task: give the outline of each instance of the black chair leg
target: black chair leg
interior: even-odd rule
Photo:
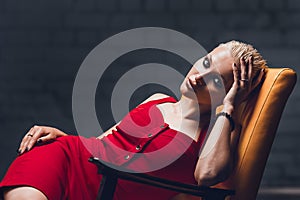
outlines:
[[[117,183],[117,179],[119,179],[115,176],[111,176],[103,175],[102,178],[100,185],[100,188],[98,192],[97,200],[112,200],[114,195],[115,190]]]
[[[209,195],[208,195],[204,197],[201,198],[204,200],[225,200],[226,196],[224,195],[225,196],[218,194],[219,195],[213,194]]]

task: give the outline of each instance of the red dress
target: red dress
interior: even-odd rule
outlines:
[[[161,112],[155,105],[166,102],[175,102],[175,98],[169,97],[163,99],[151,101],[141,105],[131,111],[121,122],[113,133],[101,139],[91,138],[86,138],[78,136],[66,136],[58,138],[54,141],[48,144],[34,147],[32,150],[20,156],[12,163],[0,185],[0,189],[10,186],[18,186],[22,185],[34,187],[43,192],[49,200],[68,199],[72,200],[87,199],[95,200],[101,179],[101,175],[97,175],[97,169],[95,165],[88,162],[88,159],[91,155],[96,156],[105,161],[113,163],[120,169],[130,171],[146,172],[149,174],[177,181],[196,184],[194,177],[194,171],[198,157],[199,151],[205,137],[206,132],[202,131],[197,143],[186,135],[170,128],[164,121]],[[162,200],[169,199],[178,193],[169,190],[123,180],[119,180],[115,192],[114,199],[128,200],[143,199],[143,200],[152,199]]]

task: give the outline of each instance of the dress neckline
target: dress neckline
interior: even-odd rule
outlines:
[[[168,123],[166,123],[162,113],[160,109],[157,106],[157,105],[170,102],[173,103],[175,103],[177,100],[174,98],[170,96],[171,97],[166,97],[161,99],[155,100],[153,100],[153,106],[155,109],[157,113],[159,113],[160,116],[163,122],[167,125],[169,129],[177,132],[187,137],[192,140],[192,142],[197,144],[198,143],[203,142],[201,138],[202,135],[203,137],[204,132],[208,131],[207,130],[207,125],[205,128],[201,129],[200,134],[198,136],[197,140],[195,140],[187,134],[181,131],[171,128]]]

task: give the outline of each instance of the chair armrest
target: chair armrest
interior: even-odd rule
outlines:
[[[221,189],[195,185],[191,184],[182,183],[153,176],[147,174],[141,173],[137,173],[120,171],[116,169],[112,168],[107,165],[102,161],[95,157],[90,157],[89,161],[97,165],[99,171],[97,172],[105,176],[112,178],[117,180],[118,178],[122,179],[136,182],[166,189],[171,190],[178,192],[197,196],[202,197],[205,199],[212,199],[216,200],[221,199],[225,199],[226,196],[233,195],[236,193],[232,190]]]

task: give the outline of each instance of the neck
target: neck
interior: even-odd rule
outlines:
[[[189,98],[182,96],[180,100],[174,104],[173,104],[175,112],[179,115],[181,116],[182,120],[185,120],[194,121],[194,123],[198,123],[199,128],[202,128],[208,124],[210,120],[211,116],[211,114],[214,114],[212,110],[211,105],[204,105],[200,104],[196,101]]]

